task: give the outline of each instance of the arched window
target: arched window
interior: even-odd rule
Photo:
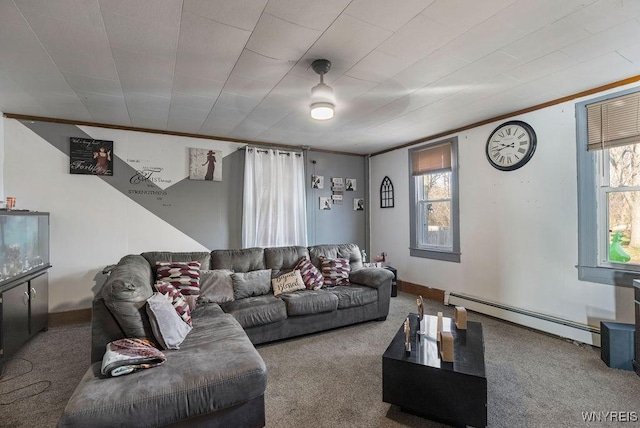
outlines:
[[[394,207],[394,192],[393,185],[390,179],[386,175],[381,183],[380,190],[380,208],[390,208]]]

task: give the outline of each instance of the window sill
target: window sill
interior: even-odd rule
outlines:
[[[624,287],[633,287],[633,280],[640,279],[640,272],[636,271],[625,270],[617,268],[582,266],[576,266],[578,269],[578,280]]]
[[[457,252],[449,251],[441,251],[416,248],[410,248],[410,257],[416,257],[425,258],[443,261],[455,262],[460,263],[461,253]]]

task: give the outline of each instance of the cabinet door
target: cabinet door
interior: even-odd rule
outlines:
[[[5,357],[11,355],[16,352],[19,348],[29,337],[29,305],[28,282],[25,282],[2,293],[2,347]]]
[[[48,274],[45,273],[30,280],[29,292],[30,294],[30,334],[32,335],[39,331],[47,329],[48,315]]]

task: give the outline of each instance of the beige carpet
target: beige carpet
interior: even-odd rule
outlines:
[[[443,425],[400,412],[397,408],[382,402],[381,357],[408,312],[415,312],[415,296],[399,293],[398,298],[392,298],[390,314],[386,322],[371,322],[257,347],[267,364],[269,378],[266,396],[267,427],[439,427]],[[626,423],[583,422],[582,411],[611,411],[640,412],[640,378],[633,372],[610,369],[600,359],[598,348],[580,345],[476,314],[470,314],[470,319],[483,322],[485,342],[485,359],[488,383],[488,418],[490,427],[541,427],[636,426],[640,424]],[[54,427],[68,398],[88,365],[90,333],[88,325],[52,329],[35,337],[9,363],[0,381],[0,426]],[[452,309],[428,300],[428,314],[441,310],[451,316]]]

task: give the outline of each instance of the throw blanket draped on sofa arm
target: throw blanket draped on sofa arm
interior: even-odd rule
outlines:
[[[380,268],[361,268],[350,273],[349,277],[349,281],[353,283],[368,286],[377,289],[378,297],[379,313],[388,313],[390,301],[390,298],[380,298],[383,296],[390,296],[392,280],[394,276],[389,270]]]

